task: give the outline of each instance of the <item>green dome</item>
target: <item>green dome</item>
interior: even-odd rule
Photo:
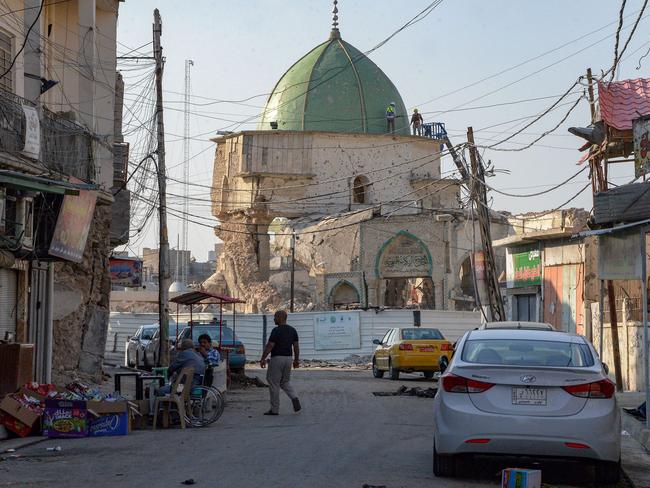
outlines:
[[[264,113],[258,125],[258,130],[272,130],[271,122],[278,122],[278,130],[296,130],[386,134],[385,111],[390,102],[396,102],[396,134],[409,135],[409,118],[398,90],[380,68],[356,48],[341,39],[336,28],[332,33],[329,40],[317,46],[294,64],[281,78],[276,85],[267,102]]]

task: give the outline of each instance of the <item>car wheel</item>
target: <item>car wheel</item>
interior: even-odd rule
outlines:
[[[454,455],[442,455],[437,452],[434,440],[433,453],[433,472],[436,477],[451,477],[455,476],[456,472],[456,461]]]
[[[399,370],[393,367],[392,361],[389,360],[389,375],[391,380],[399,380],[400,373]]]
[[[379,370],[376,363],[376,359],[373,357],[372,364],[372,372],[374,377],[377,378],[383,378],[384,376],[384,372],[383,370]]]
[[[434,376],[434,372],[432,371],[427,371],[423,372],[425,378],[428,379],[432,379]]]
[[[620,479],[620,473],[621,469],[620,460],[617,462],[597,461],[595,465],[595,481],[597,486],[616,486]]]

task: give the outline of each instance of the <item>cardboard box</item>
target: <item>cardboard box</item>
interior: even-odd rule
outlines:
[[[16,419],[6,414],[0,413],[0,423],[8,430],[16,434],[20,437],[27,437],[32,431],[32,427],[31,427]]]
[[[111,436],[127,435],[129,431],[129,419],[128,414],[125,410],[124,412],[107,414],[101,416],[90,420],[88,434],[90,437]]]
[[[41,415],[40,413],[26,406],[11,396],[6,396],[0,403],[0,410],[28,425],[32,426],[40,419]]]
[[[99,401],[94,400],[86,402],[86,408],[90,414],[96,416],[100,416],[105,414],[122,413],[127,411],[127,401],[123,400],[115,401]]]
[[[502,488],[541,488],[541,470],[536,470],[513,468],[509,468],[502,471]]]
[[[85,401],[56,400],[48,399],[45,402],[45,410],[43,416],[43,434],[48,437],[67,438],[86,437],[88,434],[88,413]]]

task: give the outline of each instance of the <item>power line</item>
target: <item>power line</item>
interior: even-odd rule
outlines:
[[[13,68],[15,64],[17,59],[25,48],[28,41],[29,36],[32,30],[38,21],[42,13],[45,2],[45,0],[42,0],[40,6],[39,10],[34,20],[28,29],[26,33],[21,47],[15,55],[12,60],[8,68],[0,75],[0,79],[4,78]]]

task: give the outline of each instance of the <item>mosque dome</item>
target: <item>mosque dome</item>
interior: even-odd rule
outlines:
[[[299,60],[280,78],[268,99],[263,115],[258,125],[258,130],[328,131],[333,132],[386,134],[386,107],[392,102],[396,103],[395,111],[398,117],[395,124],[396,134],[409,135],[409,118],[403,101],[396,87],[377,65],[356,48],[342,39],[336,24],[328,40],[314,48]]]

